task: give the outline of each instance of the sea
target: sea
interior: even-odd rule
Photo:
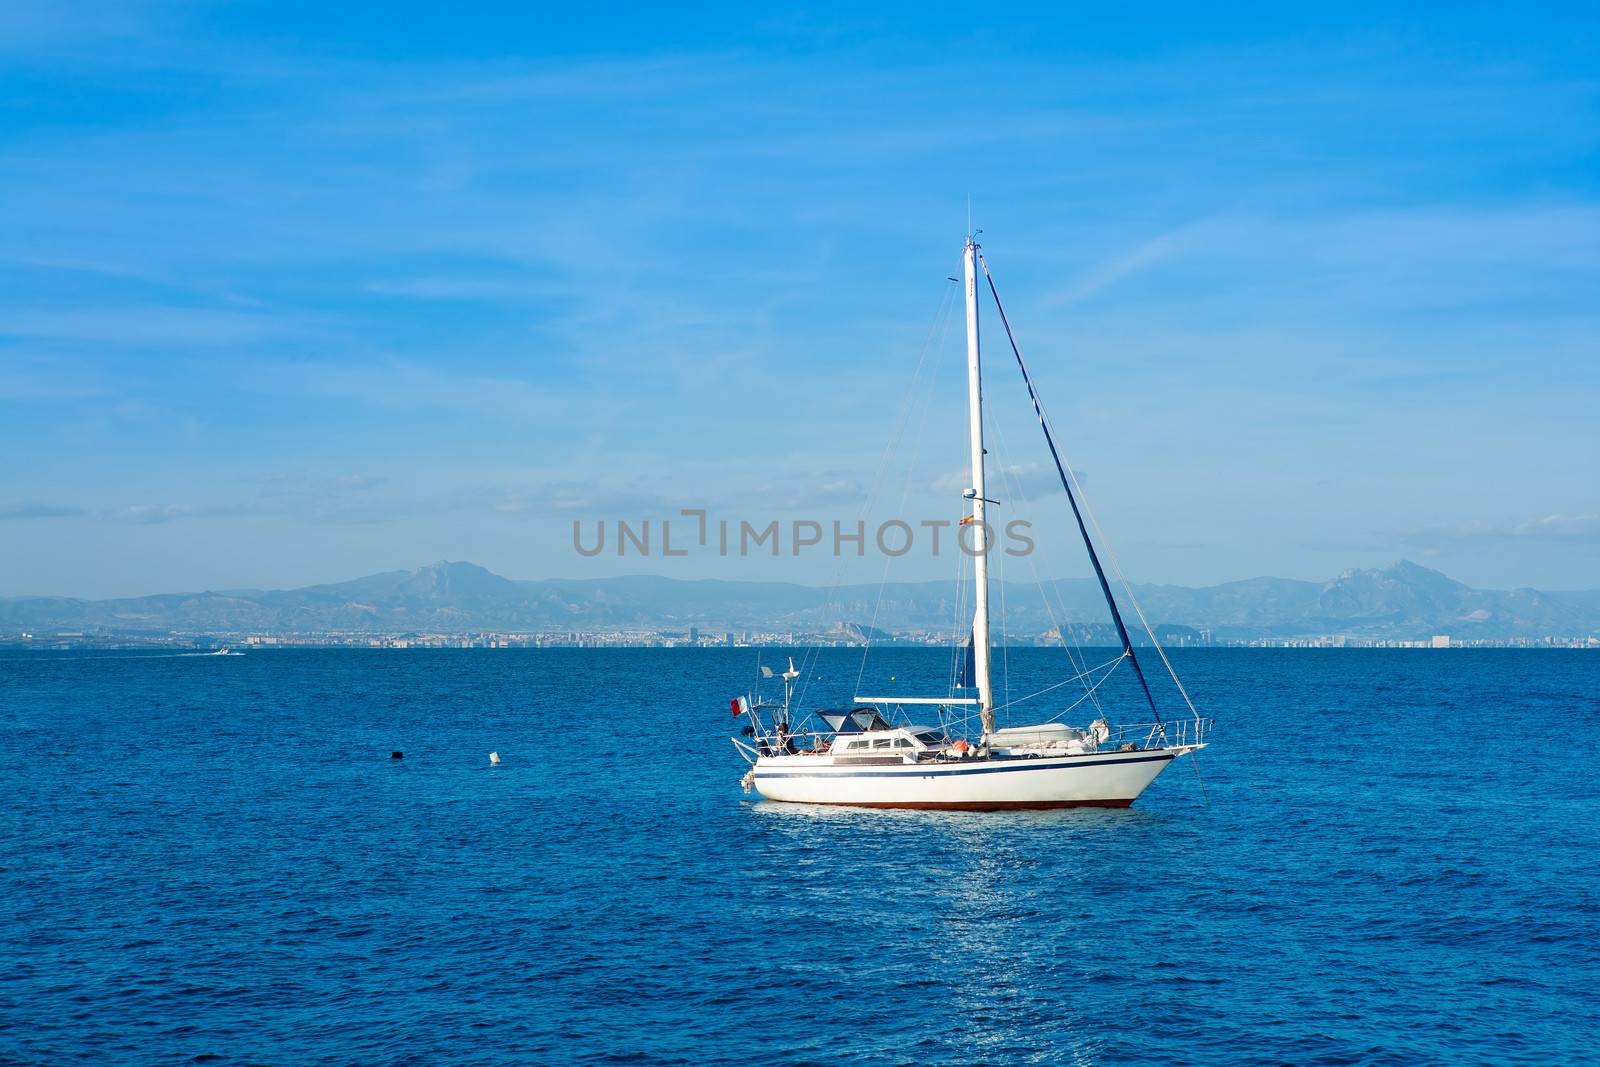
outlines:
[[[755,649],[570,650],[273,650],[223,657],[134,652],[0,651],[0,1063],[127,1064],[1562,1064],[1600,1061],[1600,804],[1593,764],[1600,713],[1600,653],[1577,650],[1178,650],[1174,665],[1216,730],[1198,761],[1178,760],[1131,809],[961,814],[774,805],[743,793],[729,700],[754,685]],[[949,654],[917,648],[802,654],[807,704],[849,701],[858,688],[944,691]],[[1012,699],[1064,676],[1061,650],[1009,649],[1000,657]],[[1045,709],[1065,707],[1070,686],[1034,698]]]

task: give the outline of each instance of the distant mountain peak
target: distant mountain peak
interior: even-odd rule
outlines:
[[[480,566],[469,562],[439,561],[413,571],[403,585],[410,591],[430,591],[444,596],[457,595],[473,596],[492,595],[514,595],[520,591],[515,583]]]
[[[471,562],[442,560],[417,568],[414,573],[421,574],[425,573],[443,575],[488,575],[499,577],[486,568]]]
[[[1359,579],[1372,580],[1386,580],[1410,582],[1443,583],[1463,589],[1470,588],[1439,571],[1408,560],[1403,559],[1385,568],[1348,568],[1326,585],[1330,586]]]
[[[1384,569],[1349,569],[1324,586],[1318,599],[1317,614],[1331,624],[1384,625],[1401,628],[1410,633],[1437,628],[1444,632],[1453,622],[1476,621],[1470,617],[1482,605],[1467,602],[1474,598],[1476,592],[1440,572],[1406,560],[1402,560]]]
[[[1424,577],[1437,580],[1441,579],[1455,585],[1463,585],[1439,571],[1416,563],[1410,560],[1402,559],[1387,569],[1387,573],[1412,577]]]
[[[0,633],[57,628],[119,632],[297,633],[346,631],[437,632],[643,629],[825,633],[852,618],[871,618],[881,630],[931,635],[959,629],[957,598],[949,582],[930,581],[815,588],[790,583],[676,579],[650,575],[512,581],[472,562],[441,560],[410,570],[395,570],[331,584],[279,591],[241,590],[88,601],[65,598],[0,598]],[[1478,591],[1413,561],[1401,560],[1384,569],[1349,569],[1325,584],[1263,577],[1203,588],[1139,585],[1135,591],[1152,624],[1207,628],[1220,638],[1346,634],[1409,639],[1449,633],[1462,638],[1591,634],[1600,632],[1600,592]],[[1090,629],[1107,621],[1098,589],[1090,579],[1064,579],[1045,600],[1059,610],[1044,611],[1028,582],[1000,602],[1006,606],[1005,633],[1027,641],[1065,623]]]

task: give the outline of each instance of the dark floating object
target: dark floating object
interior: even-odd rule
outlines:
[[[399,751],[391,751],[391,760],[401,760],[404,756],[403,752]]]

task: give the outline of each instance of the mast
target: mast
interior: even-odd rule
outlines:
[[[991,678],[988,572],[989,529],[986,520],[985,476],[978,311],[976,291],[976,266],[977,246],[969,234],[964,250],[965,297],[972,481],[970,495],[972,503],[971,524],[974,529],[975,607],[972,639],[974,680],[978,693],[980,718],[985,739],[995,732],[996,726]]]

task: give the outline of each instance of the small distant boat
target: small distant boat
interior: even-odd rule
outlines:
[[[202,655],[217,656],[242,656],[244,653],[232,650],[231,647],[224,646],[224,647]]]
[[[875,807],[982,810],[1128,806],[1176,759],[1205,747],[1212,721],[1197,711],[1124,580],[1118,580],[1188,710],[1178,721],[1163,720],[1086,523],[1081,485],[1060,452],[978,244],[969,236],[963,248],[972,486],[963,493],[972,510],[960,523],[973,526],[979,540],[973,554],[974,615],[965,644],[965,664],[957,679],[946,678],[946,695],[856,696],[849,707],[816,710],[813,729],[795,720],[794,684],[800,673],[789,660],[782,705],[761,701],[759,681],[754,695],[732,700],[733,716],[749,716],[743,737],[731,739],[750,765],[742,785],[773,801]],[[986,519],[987,496],[976,274],[980,265],[1117,633],[1122,652],[1108,663],[1086,668],[1058,684],[1081,683],[1085,695],[1048,721],[1000,727],[992,684],[987,550],[995,542]],[[1096,691],[1123,663],[1130,667],[1151,713],[1150,720],[1114,725],[1102,714],[1084,727],[1058,721],[1086,699],[1101,707]],[[962,737],[959,716],[975,710],[982,732],[975,738]]]

